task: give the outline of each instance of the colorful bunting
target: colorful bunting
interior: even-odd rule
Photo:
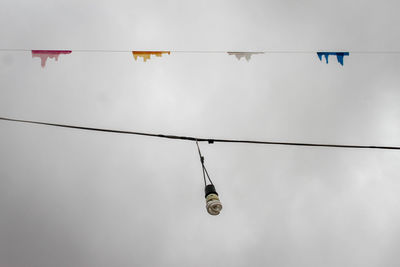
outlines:
[[[344,56],[349,56],[349,52],[317,52],[318,58],[319,56],[320,61],[322,61],[322,57],[325,56],[326,62],[328,65],[328,56],[331,55],[336,55],[338,61],[343,67],[344,61],[343,63]]]
[[[239,60],[243,57],[248,61],[250,60],[252,55],[259,54],[264,54],[264,52],[228,52],[227,51],[228,55],[232,55],[237,56],[235,57]]]
[[[152,57],[150,56],[153,55],[154,55],[158,57],[162,57],[162,54],[166,54],[170,55],[170,51],[132,51],[134,58],[136,61],[138,57],[142,57],[144,62]]]
[[[44,68],[46,64],[47,59],[50,58],[55,58],[56,61],[58,61],[58,58],[60,54],[68,54],[72,53],[72,51],[66,50],[32,50],[32,58],[37,57],[39,57],[41,60],[41,64],[42,68]]]
[[[73,52],[70,50],[31,50],[32,58],[37,57],[41,59],[41,65],[43,69],[46,65],[47,59],[50,58],[54,58],[57,62],[59,55],[64,54],[69,54]],[[158,57],[162,57],[163,54],[167,54],[170,55],[171,51],[131,51],[136,62],[139,57],[143,58],[143,63],[150,59],[152,55]],[[337,61],[342,65],[344,65],[344,56],[349,56],[350,52],[317,52],[318,59],[319,58],[321,62],[324,56],[327,64],[328,64],[328,57],[331,55],[337,57]],[[258,54],[263,54],[266,52],[226,52],[230,55],[234,55],[239,61],[243,58],[250,62],[251,56]]]

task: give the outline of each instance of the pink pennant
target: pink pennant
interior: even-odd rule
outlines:
[[[39,57],[41,60],[41,64],[42,68],[44,68],[46,64],[47,59],[50,58],[55,58],[56,61],[58,61],[58,58],[60,54],[69,54],[73,52],[69,50],[32,50],[32,58],[37,57]]]

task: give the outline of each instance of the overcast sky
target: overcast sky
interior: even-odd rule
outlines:
[[[0,128],[0,267],[234,266],[399,266],[400,226],[400,152],[390,151],[246,145],[242,144],[201,144],[207,167],[219,193],[224,208],[219,216],[211,216],[206,213],[201,169],[195,144],[191,142],[82,131],[21,124],[2,121]],[[224,54],[169,54],[145,62],[135,61],[130,53],[93,53],[75,52],[48,60],[45,69],[41,68],[39,58],[32,58],[30,52],[0,52],[0,116],[115,129],[220,138],[235,138],[280,141],[372,145],[400,145],[400,55],[376,54],[349,54],[341,67],[333,56],[327,66],[314,54],[276,54],[254,55],[249,62]],[[0,48],[43,49],[184,50],[256,51],[262,50],[351,51],[357,50],[384,51],[400,50],[400,22],[398,1],[295,1],[289,0],[261,1],[90,1],[0,0]]]

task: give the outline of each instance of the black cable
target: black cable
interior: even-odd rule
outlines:
[[[211,182],[209,183],[213,185],[213,183],[206,168],[204,164],[203,164],[205,172],[207,176],[209,181]]]
[[[204,164],[202,164],[202,170],[204,183],[205,187],[207,184],[206,180],[205,171]]]
[[[277,145],[295,146],[318,147],[341,148],[368,149],[381,149],[396,150],[400,150],[400,146],[386,146],[364,145],[353,145],[335,144],[313,143],[284,142],[268,141],[245,140],[225,139],[206,138],[202,138],[187,136],[182,136],[170,135],[147,133],[142,132],[128,131],[109,129],[96,128],[79,126],[60,124],[43,122],[26,120],[14,119],[12,118],[0,117],[0,120],[25,123],[58,127],[92,131],[115,133],[122,134],[126,134],[146,136],[157,137],[162,138],[182,140],[203,142],[207,142],[211,144],[216,142],[223,143],[239,143],[254,144]]]
[[[201,154],[201,153],[198,142],[196,139],[196,143],[198,150],[199,156],[202,167],[203,178],[205,186],[206,186],[206,178],[205,173],[204,162],[204,158]]]
[[[209,175],[204,163],[204,156],[202,156],[199,145],[197,140],[196,139],[196,144],[197,146],[200,159],[201,165],[202,165],[203,177],[205,186],[207,185],[206,178],[206,174],[207,176],[207,177],[210,183],[213,185],[213,183]]]

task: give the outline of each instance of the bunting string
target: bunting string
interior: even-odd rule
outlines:
[[[301,54],[316,53],[321,62],[323,57],[325,57],[326,64],[328,64],[328,57],[331,55],[336,57],[339,64],[343,66],[344,64],[344,57],[350,55],[350,53],[367,54],[400,54],[400,51],[350,51],[345,52],[341,51],[337,52],[327,51],[320,51],[290,50],[278,50],[256,51],[216,51],[208,50],[199,51],[181,50],[159,51],[150,51],[110,50],[40,50],[18,49],[14,49],[0,48],[0,52],[18,52],[31,51],[33,58],[38,57],[41,59],[41,65],[44,69],[48,58],[53,58],[57,61],[60,54],[70,54],[73,52],[87,52],[112,53],[131,52],[136,62],[140,56],[144,63],[153,56],[160,57],[164,54],[179,53],[193,53],[191,54],[200,53],[226,53],[235,56],[240,61],[243,57],[246,61],[250,61],[251,57],[255,55],[280,53],[285,54]]]
[[[52,123],[46,122],[27,120],[16,119],[14,118],[0,117],[0,120],[5,121],[48,126],[66,128],[79,130],[92,131],[120,134],[138,135],[143,136],[154,137],[168,139],[183,140],[197,142],[208,142],[209,144],[218,143],[241,143],[245,144],[268,145],[294,146],[313,147],[339,148],[356,149],[373,149],[396,150],[400,150],[400,146],[389,146],[367,145],[341,144],[315,143],[288,142],[274,141],[263,141],[251,140],[207,138],[203,138],[191,136],[185,136],[150,133],[112,129],[96,128],[84,126],[79,126],[73,125]]]
[[[286,54],[311,54],[323,51],[331,51],[329,50],[276,50],[270,49],[272,50],[265,50],[243,51],[234,51],[237,53],[257,53],[266,54],[271,53]],[[110,53],[130,53],[134,51],[141,51],[139,50],[130,50],[96,49],[70,49],[66,50],[58,49],[53,50],[49,48],[47,51],[70,51],[77,52]],[[183,53],[223,53],[225,54],[233,50],[225,50],[227,51],[219,50],[140,50],[143,52],[160,52]],[[348,52],[355,54],[400,54],[400,50],[346,50]],[[0,52],[30,52],[37,49],[15,48],[0,48]]]

